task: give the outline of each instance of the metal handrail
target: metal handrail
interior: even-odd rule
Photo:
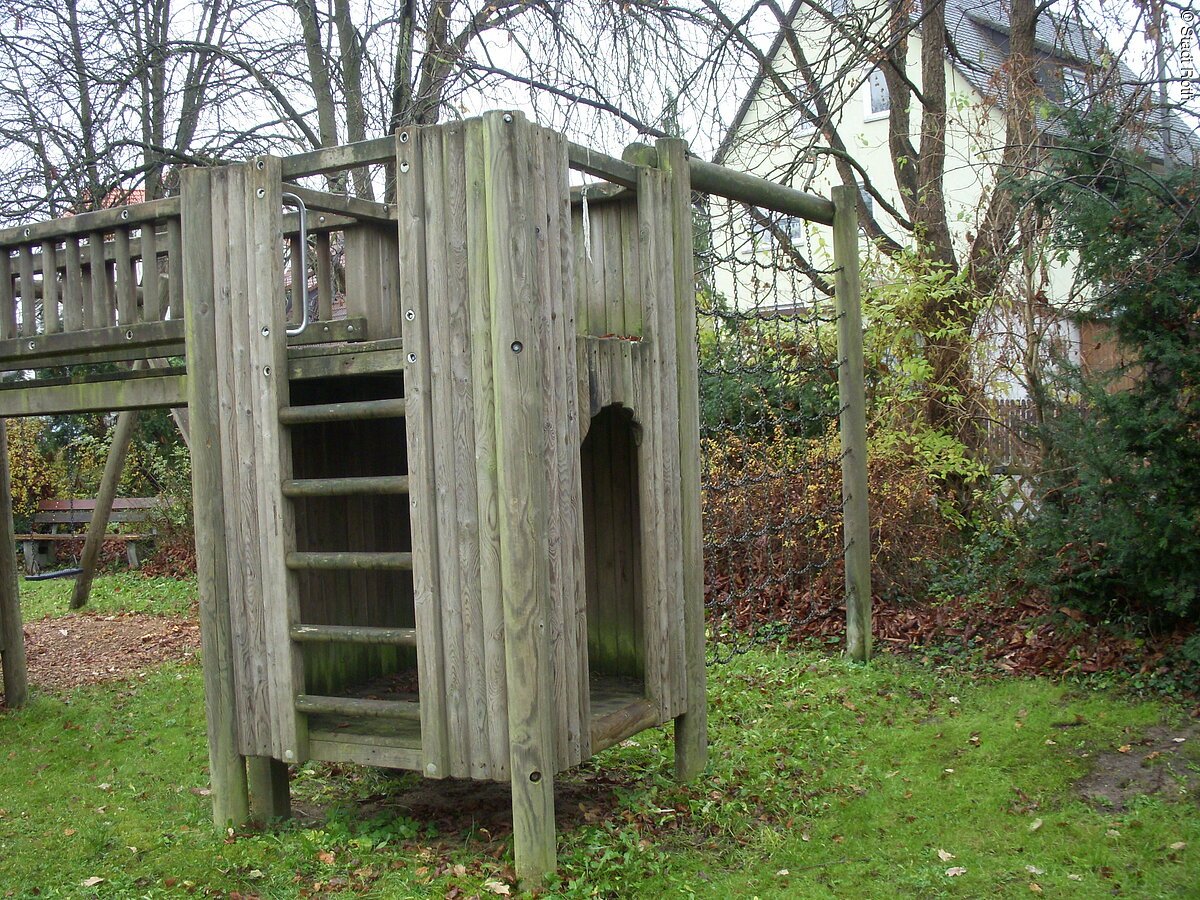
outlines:
[[[285,204],[295,206],[298,212],[299,235],[298,239],[300,280],[296,279],[296,260],[292,259],[292,290],[294,299],[299,288],[302,314],[299,325],[286,329],[286,336],[295,336],[304,332],[309,324],[309,309],[307,289],[307,274],[308,270],[307,259],[307,209],[303,200],[295,193],[285,192],[281,195]]]

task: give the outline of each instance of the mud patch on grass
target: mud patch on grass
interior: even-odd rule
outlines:
[[[1116,812],[1124,811],[1135,798],[1142,796],[1155,796],[1171,800],[1187,800],[1200,804],[1200,724],[1191,723],[1177,728],[1158,727],[1150,729],[1139,739],[1094,757],[1092,772],[1076,783],[1076,789],[1085,800],[1101,808]]]

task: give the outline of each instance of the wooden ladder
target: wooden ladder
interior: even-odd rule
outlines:
[[[294,654],[302,655],[304,643],[330,643],[416,647],[416,628],[317,624],[294,621],[288,623]],[[405,399],[397,398],[284,407],[279,410],[279,422],[286,427],[339,422],[400,418],[405,417]],[[413,564],[412,552],[406,551],[299,551],[293,547],[286,553],[286,565],[292,571],[334,570],[411,571]],[[407,495],[409,490],[408,475],[287,479],[281,483],[282,496],[288,499],[364,495]],[[295,704],[296,712],[307,715],[327,714],[372,718],[420,720],[419,702],[407,700],[376,700],[297,693]]]

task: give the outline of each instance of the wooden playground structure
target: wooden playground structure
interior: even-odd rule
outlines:
[[[64,378],[0,384],[0,417],[187,406],[190,428],[206,702],[214,811],[217,824],[288,815],[288,767],[312,758],[511,783],[517,871],[531,879],[555,868],[554,775],[645,729],[674,721],[677,772],[686,779],[702,771],[706,753],[704,622],[692,210],[692,189],[718,191],[833,225],[839,258],[857,260],[853,189],[829,202],[689,158],[681,140],[633,146],[622,160],[591,151],[506,111],[459,123],[404,128],[387,139],[183,173],[180,196],[0,231],[0,371],[120,363],[115,375],[84,368]],[[9,706],[24,701],[25,681],[11,509],[0,518],[0,647]],[[395,173],[395,204],[382,204],[300,186],[298,180],[382,164]],[[838,275],[839,299],[857,298],[857,265]],[[7,455],[0,452],[0,502],[8,503]],[[600,180],[571,186],[572,170]]]

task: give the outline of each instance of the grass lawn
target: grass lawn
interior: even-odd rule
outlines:
[[[1045,680],[989,679],[885,656],[862,668],[812,651],[755,651],[709,669],[712,753],[707,775],[686,786],[672,781],[670,732],[648,731],[560,779],[560,869],[546,895],[573,897],[981,897],[985,896],[1200,897],[1200,729],[1173,706]],[[507,892],[511,841],[480,800],[497,792],[463,790],[431,818],[414,814],[410,798],[443,790],[435,783],[349,766],[305,765],[292,782],[300,819],[272,831],[217,834],[211,827],[200,668],[169,663],[129,682],[83,688],[62,697],[36,692],[28,709],[0,714],[0,897],[329,896],[488,898]],[[1150,793],[1115,791],[1130,778],[1113,777],[1111,802],[1084,798],[1076,782],[1121,763]],[[177,612],[188,604],[186,584],[143,608]],[[97,596],[140,597],[129,581],[101,579]],[[64,600],[30,598],[29,610],[62,611]]]

